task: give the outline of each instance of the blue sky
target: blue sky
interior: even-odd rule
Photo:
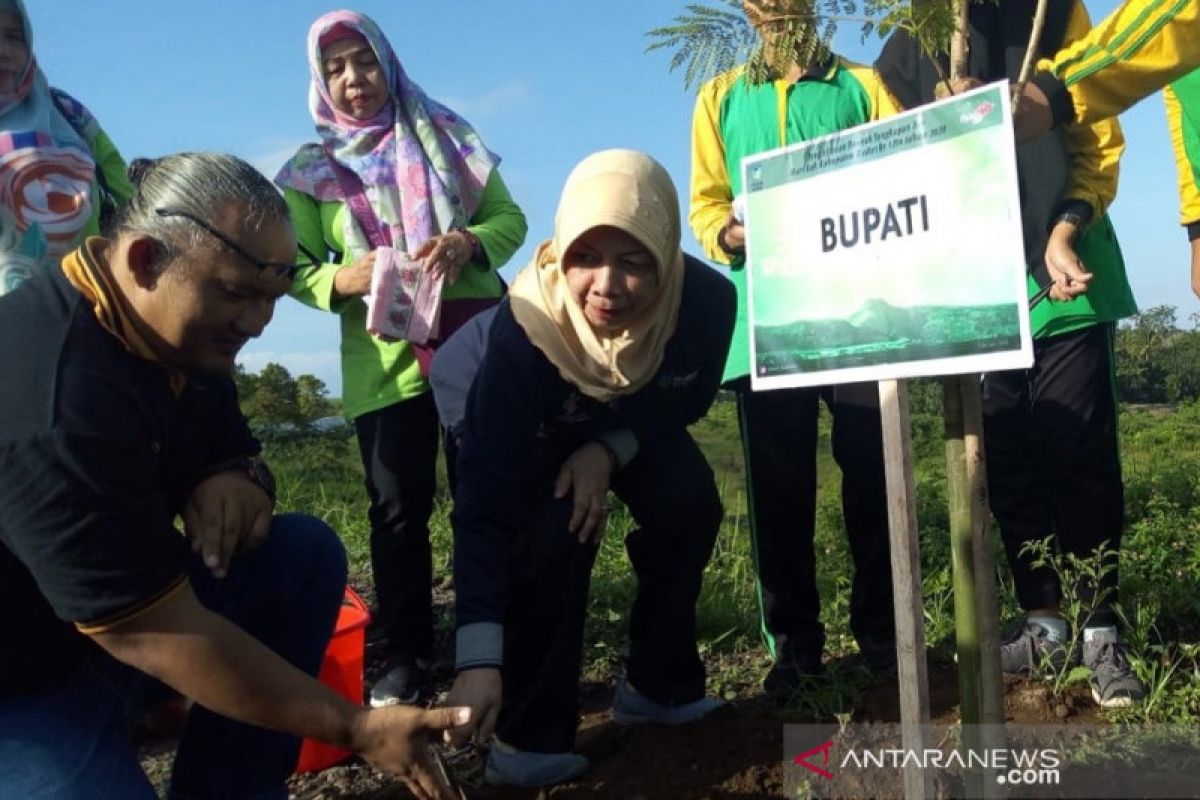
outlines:
[[[681,74],[668,74],[666,54],[645,54],[645,31],[667,22],[685,6],[684,0],[364,0],[353,7],[377,19],[411,76],[430,93],[469,119],[503,160],[502,173],[531,223],[528,242],[503,271],[508,276],[527,261],[535,243],[550,235],[557,194],[570,168],[587,153],[612,146],[644,150],[665,163],[686,198],[692,94],[684,90]],[[310,0],[115,0],[26,0],[34,27],[35,51],[51,83],[71,92],[91,108],[127,159],[198,149],[235,153],[271,175],[301,142],[315,138],[307,103],[306,31],[316,17],[339,6]],[[1163,303],[1179,306],[1181,322],[1200,307],[1190,290],[1188,246],[1178,220],[1176,178],[1160,99],[1152,97],[1121,118],[1129,141],[1113,213],[1137,299],[1143,308]],[[254,371],[270,360],[322,378],[335,396],[340,390],[336,318],[285,299],[265,334],[245,348],[242,361]],[[859,61],[873,60],[881,44],[876,37],[863,44],[847,24],[837,43],[842,54]],[[1094,20],[1110,12],[1117,0],[1087,1]],[[699,252],[689,232],[684,246]]]

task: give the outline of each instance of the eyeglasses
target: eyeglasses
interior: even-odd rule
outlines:
[[[309,260],[308,264],[301,265],[277,263],[261,261],[241,246],[201,218],[183,210],[168,208],[158,208],[154,211],[158,216],[166,218],[179,217],[186,219],[199,226],[256,267],[261,274],[273,278],[286,277],[289,281],[294,279],[300,268],[318,265],[322,261],[303,245],[298,243],[299,248]]]

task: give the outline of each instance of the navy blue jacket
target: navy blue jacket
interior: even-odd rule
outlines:
[[[661,366],[647,386],[607,404],[588,397],[563,378],[514,319],[508,299],[463,327],[437,352],[430,378],[443,423],[460,439],[453,521],[455,540],[456,621],[460,630],[478,623],[502,624],[509,583],[507,556],[510,542],[538,503],[551,501],[553,489],[532,457],[540,444],[554,444],[564,456],[586,442],[616,430],[633,432],[639,450],[651,449],[663,434],[684,429],[705,415],[716,396],[733,329],[737,298],[731,282],[689,255],[676,331],[666,346]],[[489,646],[485,655],[470,647],[471,653],[459,653],[459,667],[499,664],[499,652]]]

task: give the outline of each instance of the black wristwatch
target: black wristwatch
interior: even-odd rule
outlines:
[[[272,472],[263,459],[257,456],[239,456],[219,463],[206,471],[200,481],[222,472],[238,472],[246,476],[265,492],[273,505],[276,501],[276,482]]]
[[[1055,227],[1061,222],[1069,223],[1075,227],[1078,235],[1082,234],[1094,217],[1094,210],[1088,202],[1077,199],[1067,199],[1059,204],[1047,229],[1047,233],[1052,233]]]
[[[1082,215],[1070,211],[1059,214],[1053,221],[1050,229],[1052,229],[1061,223],[1068,223],[1073,225],[1081,234],[1087,224]]]

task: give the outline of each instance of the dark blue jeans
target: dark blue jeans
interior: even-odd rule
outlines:
[[[137,751],[128,737],[129,721],[151,698],[162,696],[161,684],[94,647],[84,661],[65,679],[28,695],[0,699],[0,800],[120,798],[124,800],[154,799],[156,795],[139,764]],[[267,542],[257,551],[236,556],[225,580],[215,580],[197,559],[190,578],[197,597],[209,608],[238,625],[300,669],[316,675],[340,608],[346,577],[346,557],[337,535],[321,521],[305,515],[275,516]],[[287,798],[284,782],[295,768],[300,739],[229,720],[195,704],[177,751],[169,796],[173,798]]]

